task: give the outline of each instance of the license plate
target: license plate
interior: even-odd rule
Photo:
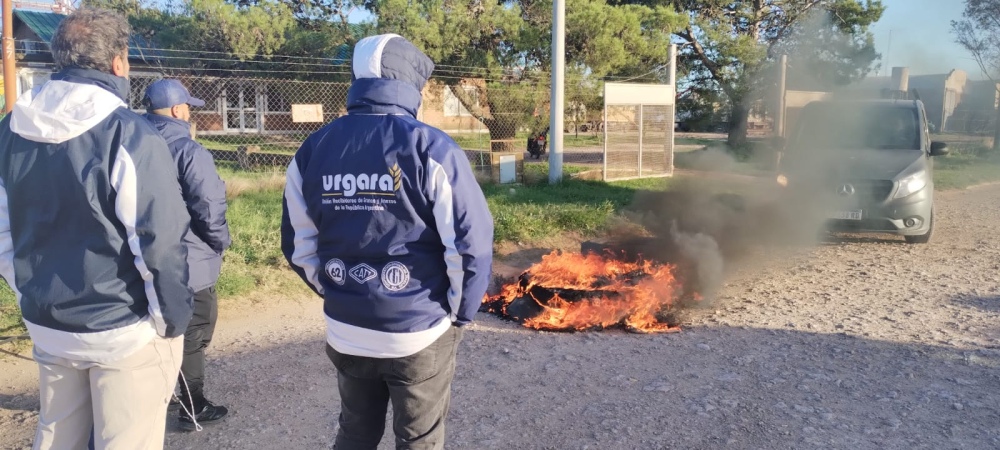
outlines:
[[[862,210],[857,210],[855,211],[838,211],[833,213],[832,218],[842,220],[862,220]]]

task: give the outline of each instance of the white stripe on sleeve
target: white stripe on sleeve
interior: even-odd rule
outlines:
[[[15,274],[13,264],[14,260],[13,243],[10,224],[9,209],[8,198],[6,188],[2,180],[0,180],[0,274],[6,281],[15,294],[18,304],[20,304],[20,294],[16,286]]]
[[[294,247],[290,262],[302,269],[305,273],[307,279],[320,295],[324,295],[324,290],[319,280],[319,272],[320,260],[317,253],[319,232],[316,226],[308,215],[306,201],[302,192],[302,177],[295,160],[293,159],[287,171],[285,190],[284,194],[290,223],[294,231],[293,243]]]
[[[149,306],[148,311],[152,318],[158,334],[162,336],[166,334],[166,324],[163,318],[159,300],[153,284],[153,275],[148,268],[143,258],[140,240],[136,232],[138,191],[135,165],[128,152],[124,147],[119,147],[111,174],[111,183],[117,194],[115,204],[116,215],[125,227],[128,245],[130,250],[134,256],[134,264],[144,281],[144,286]]]
[[[432,210],[437,226],[437,231],[445,248],[444,258],[446,265],[446,272],[451,284],[447,296],[451,312],[450,317],[452,321],[457,320],[457,315],[462,299],[464,279],[464,273],[463,260],[457,249],[456,240],[454,208],[452,187],[443,166],[428,158],[430,196],[433,206]]]

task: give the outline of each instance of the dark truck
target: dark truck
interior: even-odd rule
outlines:
[[[801,110],[796,127],[787,141],[780,142],[777,182],[783,186],[790,206],[803,215],[803,223],[818,223],[833,231],[872,233],[888,233],[904,236],[908,243],[927,243],[932,237],[934,226],[933,157],[946,155],[949,151],[944,143],[931,141],[925,110],[920,100],[866,100],[862,101],[820,101],[810,103]]]

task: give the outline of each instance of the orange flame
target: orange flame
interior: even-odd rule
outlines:
[[[671,306],[681,289],[672,272],[673,266],[657,265],[649,261],[629,262],[612,259],[593,254],[563,253],[554,251],[523,273],[521,279],[526,281],[506,285],[498,296],[484,298],[484,302],[502,305],[500,313],[507,316],[507,306],[519,298],[529,298],[541,308],[540,313],[523,321],[525,327],[543,330],[582,330],[623,325],[630,331],[649,333],[673,332],[680,329],[657,320],[657,314]],[[564,298],[566,291],[586,292],[585,298],[574,300]],[[538,299],[536,287],[553,294],[551,298]]]

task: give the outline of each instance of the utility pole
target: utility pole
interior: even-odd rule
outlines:
[[[549,184],[557,183],[562,180],[564,112],[564,101],[565,51],[565,0],[553,0],[552,38],[552,60],[550,114],[550,129]]]
[[[2,59],[4,83],[5,114],[11,111],[16,100],[15,55],[15,48],[13,34],[13,11],[12,0],[2,0],[2,13],[3,17],[2,30],[2,43],[3,55]]]
[[[787,90],[787,55],[783,54],[780,58],[779,67],[779,76],[777,98],[777,109],[775,113],[774,128],[774,135],[780,137],[785,137],[786,94]]]

